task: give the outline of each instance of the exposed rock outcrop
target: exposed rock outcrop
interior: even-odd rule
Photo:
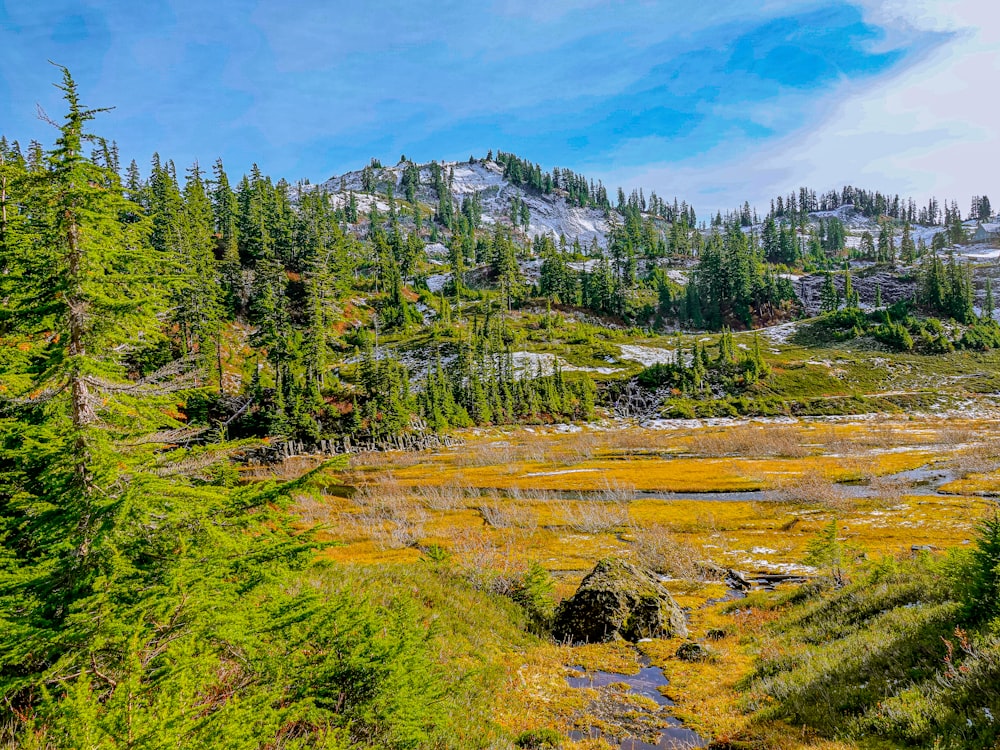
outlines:
[[[666,589],[651,572],[643,570],[623,560],[611,558],[600,561],[584,579],[574,595],[561,603],[557,611],[553,631],[557,640],[573,642],[603,642],[620,638],[634,642],[644,638],[663,638],[688,635],[684,614]]]

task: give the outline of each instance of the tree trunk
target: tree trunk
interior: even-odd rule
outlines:
[[[70,287],[68,299],[70,336],[69,354],[74,363],[70,373],[70,383],[72,402],[72,418],[74,427],[80,428],[90,424],[96,420],[96,414],[92,406],[88,387],[80,370],[80,361],[86,354],[84,340],[88,304],[82,294],[82,250],[80,246],[80,233],[76,216],[71,209],[65,209],[64,216],[67,221],[68,260],[70,280]]]

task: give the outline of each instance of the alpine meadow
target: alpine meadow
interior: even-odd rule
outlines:
[[[970,0],[927,0],[916,10],[874,0],[782,1],[765,8],[576,0],[368,8],[308,1],[285,10],[268,1],[197,10],[188,0],[139,7],[47,1],[0,11],[0,255],[0,750],[238,749],[543,750],[1000,749],[1000,218],[986,193],[1000,172],[1000,131],[986,99],[1000,54],[994,9]]]

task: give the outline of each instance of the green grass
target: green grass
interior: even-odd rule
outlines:
[[[745,705],[761,721],[781,719],[817,730],[822,736],[850,741],[865,747],[891,747],[992,748],[1000,735],[1000,723],[990,717],[1000,716],[1000,641],[988,626],[974,633],[957,630],[963,621],[962,608],[950,584],[961,569],[959,554],[944,559],[920,558],[903,562],[887,559],[873,565],[853,583],[837,590],[828,585],[813,585],[782,596],[749,600],[754,606],[783,610],[766,637],[767,648],[753,671],[742,683]]]

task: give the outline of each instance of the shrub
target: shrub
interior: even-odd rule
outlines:
[[[877,340],[896,351],[912,351],[914,344],[913,339],[905,326],[900,323],[890,323],[876,327],[874,331],[874,335]]]
[[[509,594],[510,598],[524,609],[529,621],[529,628],[538,634],[547,633],[551,627],[555,605],[552,595],[554,588],[554,580],[551,574],[536,561],[532,561],[524,572],[512,583]]]
[[[563,738],[557,731],[547,728],[542,729],[528,730],[518,735],[514,741],[515,746],[524,750],[555,750],[562,747],[563,742]]]
[[[836,329],[847,330],[857,327],[862,329],[866,327],[868,322],[864,312],[857,308],[844,308],[833,312],[829,312],[821,316],[818,322],[821,326],[830,329]]]
[[[975,547],[970,554],[965,574],[962,578],[964,584],[961,596],[968,619],[974,624],[995,618],[1000,614],[1000,513],[994,511],[993,515],[982,520],[978,526],[978,532]]]
[[[698,548],[673,534],[667,526],[655,525],[647,528],[637,528],[634,537],[633,547],[637,560],[644,567],[677,580],[696,582],[705,580],[708,570],[703,563],[704,553]]]
[[[993,321],[983,323],[976,323],[968,327],[958,343],[961,348],[979,351],[986,351],[1000,347],[1000,325]]]
[[[672,398],[665,401],[663,410],[661,412],[664,417],[676,419],[694,419],[696,415],[695,409],[696,403],[690,399],[680,398]]]
[[[655,388],[667,385],[683,390],[689,385],[692,379],[688,369],[672,363],[655,363],[641,371],[637,377],[639,384],[648,388]]]

